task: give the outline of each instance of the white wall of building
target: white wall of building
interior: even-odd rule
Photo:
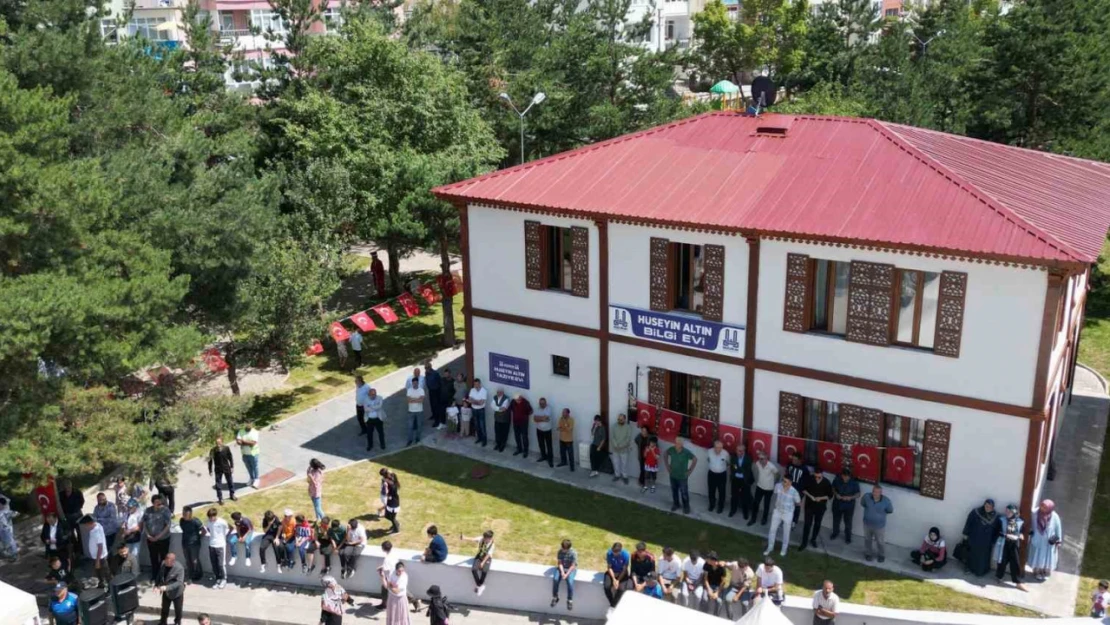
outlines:
[[[945,500],[921,497],[916,490],[883,483],[884,493],[892,499],[896,511],[888,520],[886,541],[908,547],[916,547],[930,526],[938,526],[952,545],[961,534],[967,512],[987,498],[994,498],[1000,510],[1010,503],[1020,503],[1029,421],[1025,419],[901,397],[766,371],[756,370],[753,398],[753,429],[777,433],[779,393],[785,391],[820,400],[859,405],[906,417],[938,420],[951,424]],[[857,535],[861,530],[861,513],[857,512],[855,522]],[[831,514],[826,514],[825,525],[831,527]]]
[[[472,318],[472,327],[467,330],[473,333],[475,375],[480,378],[492,397],[499,386],[504,386],[507,395],[512,396],[519,391],[536,407],[539,397],[545,397],[557,417],[564,408],[570,408],[575,421],[576,441],[588,441],[593,416],[599,412],[599,343],[596,339],[476,317]],[[525,390],[489,381],[489,356],[491,352],[529,360],[530,389]],[[567,356],[570,360],[570,377],[565,377],[552,374],[551,355]],[[487,406],[488,435],[493,438],[491,407]],[[532,442],[535,446],[535,432],[531,427]]]
[[[760,359],[846,374],[862,378],[1018,405],[1031,404],[1047,276],[1046,272],[997,265],[796,242],[764,240],[761,245],[758,309],[759,321],[756,355]],[[812,258],[842,261],[859,260],[894,264],[898,268],[938,272],[947,270],[967,272],[968,282],[960,356],[956,358],[938,356],[929,351],[895,347],[880,347],[850,342],[838,337],[782,331],[787,253],[806,253]]]
[[[610,304],[650,310],[650,240],[653,236],[666,238],[673,242],[702,245],[716,244],[725,246],[725,276],[723,323],[742,326],[746,323],[747,288],[749,249],[746,240],[739,236],[654,228],[637,225],[610,223],[609,230]]]
[[[598,311],[599,281],[598,229],[591,221],[512,211],[471,204],[468,211],[470,270],[474,277],[471,283],[471,305],[477,308],[597,329],[599,325]],[[524,222],[533,219],[545,225],[561,227],[581,226],[589,228],[590,244],[589,298],[577,297],[565,292],[530,290],[526,288]]]

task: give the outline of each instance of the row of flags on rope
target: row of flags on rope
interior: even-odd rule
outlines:
[[[806,443],[815,443],[817,450],[817,467],[826,473],[837,474],[847,465],[857,479],[868,482],[878,482],[881,474],[884,481],[902,484],[912,484],[914,475],[915,451],[913,447],[887,447],[875,445],[849,444],[787,436],[715,422],[690,416],[637,400],[637,426],[647,426],[659,439],[673,443],[680,431],[683,419],[689,422],[689,439],[692,444],[708,449],[712,447],[715,440],[721,440],[725,449],[731,452],[742,442],[753,455],[764,453],[770,458],[772,449],[777,449],[778,463],[788,465],[795,452],[806,458]],[[777,448],[772,446],[777,436]]]
[[[394,306],[399,306],[408,319],[421,314],[420,307],[413,293],[405,292],[394,298],[353,314],[330,324],[328,331],[333,340],[337,343],[350,339],[350,333],[343,323],[348,321],[364,333],[377,330],[378,326],[369,313],[373,312],[386,325],[393,324],[401,320]],[[462,292],[462,278],[459,274],[441,275],[437,276],[436,284],[429,282],[421,284],[415,289],[417,294],[430,306],[440,303],[443,296],[452,297]],[[321,340],[315,340],[306,351],[306,356],[320,355],[324,350]]]

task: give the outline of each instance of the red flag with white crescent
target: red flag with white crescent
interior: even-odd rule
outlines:
[[[818,466],[823,472],[830,473],[835,475],[840,473],[843,465],[843,447],[840,443],[824,442],[817,442],[818,456]]]
[[[306,349],[306,355],[311,356],[322,354],[324,350],[323,346],[319,340],[314,340],[312,344]]]
[[[859,480],[874,483],[878,483],[880,464],[878,447],[862,445],[852,445],[851,450],[852,459],[851,462],[853,475]]]
[[[57,497],[54,478],[49,478],[46,484],[38,486],[33,490],[37,504],[43,517],[50,512],[58,514]]]
[[[461,292],[461,281],[455,276],[449,276],[442,274],[436,277],[440,288],[440,289],[444,295],[450,297],[456,295]]]
[[[735,426],[722,424],[718,426],[718,438],[722,441],[724,449],[731,453],[735,453],[737,446],[743,441],[741,428]]]
[[[356,325],[364,332],[369,332],[377,329],[376,325],[366,312],[362,311],[354,314],[350,318],[352,322]]]
[[[772,444],[772,433],[750,430],[745,430],[744,435],[748,443],[748,452],[757,458],[760,453],[764,454],[770,459]]]
[[[791,459],[795,453],[804,454],[804,439],[780,435],[778,443],[778,463],[784,466],[791,464]]]
[[[370,308],[381,317],[386,324],[391,324],[399,320],[398,316],[388,303],[382,303]]]
[[[428,305],[433,305],[441,301],[441,295],[436,291],[431,283],[425,283],[419,287],[419,292]]]
[[[707,449],[713,446],[714,437],[714,426],[713,422],[705,419],[697,418],[693,418],[690,428],[690,434],[691,442],[696,445]]]
[[[914,459],[913,448],[886,448],[885,455],[884,472],[883,476],[885,481],[906,485],[912,485],[914,473]]]
[[[639,428],[647,425],[649,432],[656,432],[656,408],[645,402],[636,401],[637,412],[636,421]]]
[[[420,313],[420,309],[412,294],[406,292],[398,296],[398,301],[402,306],[408,317],[414,317]]]
[[[682,419],[682,415],[674,411],[662,409],[659,414],[659,423],[658,438],[665,441],[673,442],[678,435],[681,427]]]
[[[329,330],[331,335],[336,342],[348,340],[350,336],[347,330],[338,321],[331,324]]]

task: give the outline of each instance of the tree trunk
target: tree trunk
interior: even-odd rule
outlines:
[[[453,347],[456,341],[455,326],[453,314],[453,297],[444,295],[441,302],[443,309],[443,345],[446,347]],[[445,230],[441,233],[439,242],[441,266],[441,271],[446,280],[450,280],[450,259],[448,245],[448,238]]]
[[[387,243],[386,247],[389,264],[388,272],[390,287],[390,295],[396,296],[400,294],[402,290],[399,265],[400,259],[398,251],[394,243]]]
[[[228,366],[227,371],[227,376],[232,394],[237,397],[240,396],[240,388],[238,382],[236,357],[234,349],[230,349],[225,350],[225,360]]]

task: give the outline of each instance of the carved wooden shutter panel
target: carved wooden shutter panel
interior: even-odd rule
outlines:
[[[579,297],[589,297],[589,230],[585,227],[576,226],[571,228],[572,248],[572,261],[571,265],[572,277],[572,295]]]
[[[648,403],[654,406],[666,407],[666,384],[667,380],[666,371],[663,369],[651,367],[648,372]]]
[[[528,220],[524,223],[525,231],[525,247],[526,289],[544,290],[543,275],[542,228],[540,222]]]
[[[851,261],[846,340],[874,345],[889,345],[890,341],[893,300],[894,272],[894,265],[856,261]]]
[[[806,297],[808,277],[808,256],[800,254],[788,254],[787,261],[786,289],[784,303],[783,327],[784,331],[803,332],[807,331],[806,322]]]
[[[723,304],[725,257],[725,247],[721,245],[704,245],[703,250],[705,255],[703,304],[702,314],[704,319],[714,321],[721,321],[723,317]]]
[[[785,436],[798,437],[802,436],[803,402],[803,398],[799,395],[792,393],[784,392],[780,392],[779,411],[779,419],[778,434]]]
[[[705,377],[701,377],[701,396],[702,402],[701,413],[701,417],[719,424],[720,418],[720,395],[721,383],[720,379]]]
[[[860,441],[860,433],[862,428],[863,412],[863,408],[859,406],[848,404],[840,404],[839,409],[838,442],[847,445],[858,444]]]
[[[951,427],[949,423],[927,420],[925,426],[920,492],[922,496],[938,499],[944,499]]]
[[[939,355],[959,358],[965,302],[966,298],[967,273],[944,271],[941,275],[939,288],[938,307],[934,343],[934,353]]]
[[[667,239],[652,237],[650,244],[650,308],[654,311],[671,311],[670,280],[671,265],[670,260],[670,243]]]
[[[863,445],[877,446],[881,446],[884,437],[883,424],[884,413],[880,410],[868,408],[860,408],[860,418],[859,443]]]

